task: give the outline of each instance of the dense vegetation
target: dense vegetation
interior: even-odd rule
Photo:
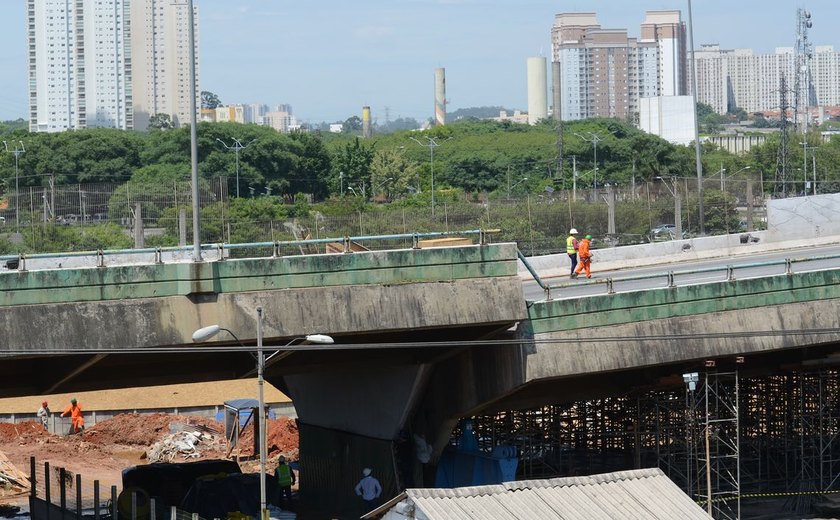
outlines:
[[[308,236],[433,230],[485,226],[502,227],[505,238],[530,243],[534,252],[556,249],[565,230],[572,224],[603,236],[607,232],[606,207],[601,196],[593,196],[595,184],[602,194],[608,185],[620,191],[616,232],[625,242],[646,235],[652,225],[674,221],[672,187],[677,186],[682,193],[683,228],[696,232],[696,178],[693,147],[675,146],[615,119],[593,119],[565,124],[563,169],[557,168],[557,130],[550,120],[534,126],[467,119],[424,132],[402,131],[363,140],[352,130],[338,134],[312,132],[284,135],[265,127],[227,123],[200,123],[198,144],[205,240],[246,241]],[[108,195],[107,220],[110,224],[84,230],[58,227],[59,216],[31,202],[28,219],[42,224],[18,237],[0,238],[0,251],[33,251],[127,246],[119,228],[130,215],[139,192],[144,194],[143,216],[147,226],[161,227],[165,233],[152,241],[162,246],[177,243],[179,198],[190,190],[176,187],[190,179],[189,128],[158,130],[143,133],[98,129],[74,132],[29,134],[19,122],[0,124],[0,139],[25,145],[25,153],[20,154],[16,179],[14,153],[0,154],[0,176],[8,216],[16,180],[22,193],[56,187],[105,183],[118,186]],[[729,186],[763,178],[764,192],[772,191],[778,141],[778,135],[746,156],[738,157],[708,146],[704,150],[706,229],[711,233],[737,230],[736,201],[717,180],[723,171]],[[840,139],[821,145],[818,133],[806,136],[815,149],[820,192],[834,191],[840,176]],[[791,147],[791,167],[798,191],[804,189],[802,145]],[[219,143],[235,138],[248,146],[239,152],[239,181],[237,187],[236,154]],[[434,174],[436,209],[434,217],[431,210],[432,170]],[[576,202],[568,192],[577,187]],[[592,143],[597,139],[597,164]]]

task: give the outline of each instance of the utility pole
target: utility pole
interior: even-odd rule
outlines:
[[[691,0],[687,0],[688,4],[688,19],[690,63],[691,83],[692,96],[694,108],[694,138],[698,193],[698,214],[699,232],[700,236],[705,236],[703,189],[703,173],[701,157],[701,144],[699,138],[699,127],[697,101],[698,94],[697,83],[697,73],[695,61],[695,56],[693,32],[692,6]]]
[[[251,140],[248,144],[244,145],[236,138],[232,138],[233,144],[229,146],[225,142],[218,138],[216,140],[224,146],[228,150],[232,150],[235,152],[236,184],[236,197],[240,198],[240,188],[239,177],[240,171],[239,152],[254,143],[256,139]]]
[[[16,233],[19,233],[19,176],[18,172],[19,166],[19,156],[26,151],[22,141],[18,141],[20,149],[16,144],[14,150],[10,150],[7,142],[3,140],[4,147],[6,152],[14,154],[15,160],[15,219]]]
[[[585,141],[592,143],[593,147],[593,161],[594,165],[593,176],[593,200],[595,200],[597,193],[597,175],[598,171],[597,154],[597,146],[599,142],[603,141],[604,137],[603,135],[597,132],[588,132],[588,137],[576,132],[575,135]]]
[[[339,174],[340,182],[340,193],[343,200],[344,194],[344,172],[340,170]]]
[[[190,63],[189,72],[191,137],[191,183],[193,219],[193,262],[202,262],[200,235],[200,195],[198,183],[198,155],[197,132],[197,102],[196,98],[197,92],[196,75],[195,36],[194,5],[193,0],[187,0],[188,18],[188,34],[189,56]]]
[[[435,217],[435,198],[434,175],[434,149],[442,144],[437,142],[434,138],[427,136],[423,136],[427,141],[426,145],[414,137],[410,137],[411,140],[424,147],[428,147],[430,151],[430,162],[431,184],[431,199],[432,217]],[[443,142],[453,139],[449,137],[442,141]]]
[[[572,160],[573,164],[573,194],[572,198],[573,202],[576,202],[576,182],[577,178],[576,159],[576,155],[571,155]]]

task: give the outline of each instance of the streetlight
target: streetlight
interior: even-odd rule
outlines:
[[[239,176],[240,172],[239,157],[239,152],[254,143],[257,139],[251,140],[248,144],[244,145],[236,138],[232,138],[233,144],[229,146],[225,142],[218,138],[215,139],[224,146],[228,150],[232,150],[235,152],[236,162],[236,197],[239,198],[240,196],[240,189]]]
[[[389,177],[372,187],[371,191],[371,195],[373,199],[376,196],[377,190],[387,184],[394,180],[393,177]]]
[[[518,181],[512,185],[511,186],[508,179],[508,181],[507,198],[510,199],[511,197],[511,190],[517,186],[518,185],[528,180],[528,177],[524,177]]]
[[[16,233],[19,233],[19,178],[18,174],[19,160],[19,156],[25,152],[25,148],[22,141],[18,141],[20,148],[18,148],[16,144],[14,150],[9,150],[8,142],[4,140],[3,143],[6,152],[14,154],[15,160],[15,211]]]
[[[668,184],[665,178],[658,176],[654,178],[662,181],[674,198],[675,239],[679,239],[683,238],[682,235],[681,212],[681,199],[678,188],[676,177],[670,177],[673,184],[673,189]]]
[[[747,166],[742,168],[729,175],[725,176],[723,174],[726,170],[723,168],[721,168],[721,191],[725,194],[726,190],[725,189],[725,180],[733,177],[739,173],[743,171],[751,169],[751,166]]]
[[[585,141],[593,143],[593,161],[594,165],[593,188],[593,199],[595,198],[595,194],[597,191],[597,174],[598,170],[597,155],[597,147],[598,143],[604,140],[604,136],[597,132],[588,132],[588,137],[576,132],[575,135]],[[615,134],[614,130],[609,133]]]
[[[703,173],[701,157],[701,145],[699,137],[698,102],[697,74],[695,60],[695,54],[693,32],[693,26],[692,7],[691,0],[687,0],[690,64],[691,91],[694,110],[694,133],[695,159],[697,176],[698,194],[698,209],[699,235],[704,237],[705,233],[704,212],[703,189]]]
[[[414,137],[408,137],[412,140],[423,147],[429,147],[430,151],[431,188],[431,197],[432,217],[435,217],[435,199],[434,176],[434,149],[441,145],[434,138],[427,136],[423,136],[429,143],[424,144]],[[452,137],[448,137],[443,142],[453,139]]]
[[[263,307],[257,307],[257,353],[255,357],[257,362],[258,400],[259,409],[258,414],[259,427],[260,457],[260,518],[264,520],[268,519],[266,495],[266,440],[265,415],[264,388],[264,373],[266,361],[278,354],[282,349],[275,351],[266,358],[263,349]],[[192,335],[192,341],[197,342],[203,342],[213,337],[221,331],[226,331],[235,339],[240,346],[245,346],[232,331],[217,325],[211,325],[196,330]],[[288,347],[298,341],[304,340],[311,343],[326,344],[331,344],[335,342],[331,336],[320,334],[313,334],[292,339],[284,347]]]

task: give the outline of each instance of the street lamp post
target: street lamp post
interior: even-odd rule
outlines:
[[[435,217],[435,199],[434,176],[434,149],[441,145],[434,138],[427,136],[423,136],[428,140],[427,144],[424,144],[414,137],[410,137],[411,140],[424,147],[428,147],[430,150],[430,162],[431,184],[431,199],[432,217]],[[453,138],[449,137],[442,142],[444,142]]]
[[[228,150],[233,150],[235,154],[236,188],[236,197],[240,198],[240,188],[239,177],[240,171],[239,152],[254,143],[256,139],[251,140],[248,144],[244,145],[236,138],[232,138],[233,144],[229,146],[225,142],[218,138],[216,140],[224,146]]]
[[[694,142],[698,192],[698,211],[699,233],[701,237],[705,235],[703,189],[703,174],[701,156],[701,145],[699,137],[698,102],[697,74],[695,60],[695,54],[693,32],[693,21],[691,0],[687,0],[689,41],[690,65],[691,91],[694,109]]]
[[[676,178],[672,176],[671,180],[673,185],[673,190],[663,177],[655,177],[659,180],[662,180],[667,189],[668,189],[674,198],[675,237],[673,238],[679,239],[683,238],[682,235],[681,208],[681,199]]]
[[[264,374],[266,362],[263,345],[263,321],[264,315],[262,307],[257,307],[257,336],[256,351],[258,395],[258,404],[259,408],[258,415],[260,454],[260,520],[268,520],[266,484],[266,425],[264,391]],[[194,342],[203,342],[213,337],[221,331],[226,331],[235,339],[240,346],[245,346],[231,330],[215,325],[211,325],[197,330],[193,333],[192,338]],[[298,341],[304,340],[311,343],[330,344],[334,343],[333,337],[320,334],[314,334],[303,337],[294,338],[284,346],[288,347]],[[269,360],[282,350],[277,350],[268,357]]]
[[[3,140],[5,151],[9,153],[13,153],[15,158],[15,217],[16,233],[19,233],[19,177],[18,173],[19,163],[19,156],[26,151],[22,141],[18,141],[20,148],[18,148],[16,144],[14,150],[9,150],[8,143]]]
[[[512,185],[511,186],[508,178],[508,182],[507,197],[509,200],[511,197],[511,190],[520,184],[527,181],[529,179],[526,177],[524,177]]]

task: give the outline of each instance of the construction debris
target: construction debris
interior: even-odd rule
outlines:
[[[151,446],[147,451],[147,457],[150,463],[161,462],[172,462],[178,460],[198,459],[201,455],[197,445],[203,445],[211,449],[217,449],[224,444],[224,439],[210,433],[182,430],[167,435],[162,439]]]
[[[13,494],[28,491],[30,484],[27,475],[20,471],[15,465],[11,463],[3,452],[0,452],[0,487],[2,487],[2,492],[10,492]]]

